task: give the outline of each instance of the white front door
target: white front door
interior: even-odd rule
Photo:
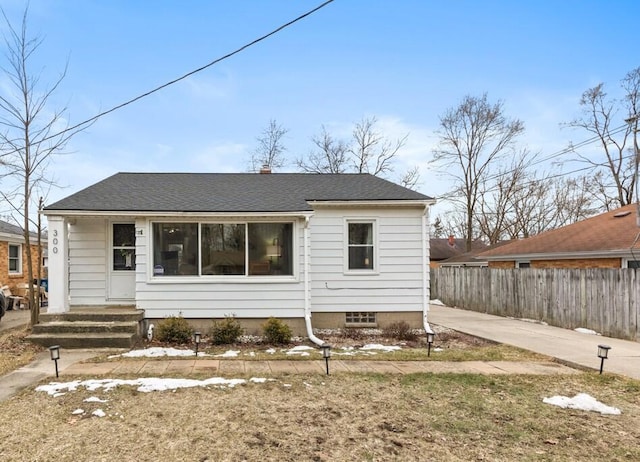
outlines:
[[[109,261],[110,267],[109,273],[110,275],[108,299],[116,301],[135,301],[135,223],[111,223],[110,228],[110,245],[111,249]]]

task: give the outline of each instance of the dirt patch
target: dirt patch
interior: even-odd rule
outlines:
[[[44,348],[34,344],[25,339],[31,332],[22,328],[16,328],[16,329],[4,331],[0,334],[0,376],[27,364],[32,361],[34,357],[39,351],[43,351]]]

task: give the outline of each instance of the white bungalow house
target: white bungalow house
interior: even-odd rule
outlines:
[[[417,327],[426,326],[429,295],[429,208],[435,200],[380,178],[365,174],[220,174],[198,173],[119,173],[44,208],[49,228],[49,313],[63,313],[74,307],[106,307],[125,304],[143,310],[148,320],[180,315],[194,323],[232,315],[249,327],[271,316],[287,321],[296,332],[312,334],[312,327],[381,326],[402,319]]]

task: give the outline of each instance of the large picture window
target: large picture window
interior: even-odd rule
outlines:
[[[8,268],[10,274],[18,274],[22,273],[22,249],[20,244],[9,244],[8,249]]]
[[[374,222],[348,222],[348,270],[374,270]]]
[[[293,275],[293,223],[153,223],[154,276],[250,276]]]

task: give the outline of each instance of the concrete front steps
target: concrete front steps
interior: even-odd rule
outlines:
[[[131,348],[139,341],[142,330],[142,323],[144,319],[144,311],[135,309],[135,307],[97,308],[74,308],[68,312],[51,314],[47,313],[40,314],[40,323],[32,327],[32,334],[27,337],[31,342],[47,347],[57,344],[63,348]]]

